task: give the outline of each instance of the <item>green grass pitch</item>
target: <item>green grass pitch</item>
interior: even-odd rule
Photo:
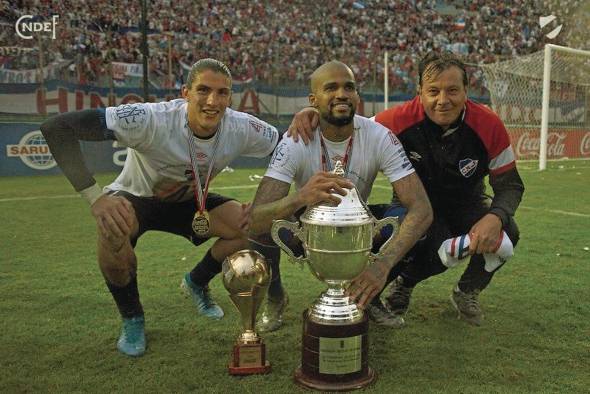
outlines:
[[[134,360],[117,353],[115,345],[120,329],[119,316],[99,272],[95,254],[95,225],[86,203],[75,195],[63,176],[0,178],[0,392],[134,392],[277,393],[304,392],[292,383],[292,373],[300,361],[301,313],[325,287],[306,269],[302,270],[282,258],[283,280],[291,300],[283,329],[264,335],[273,372],[266,376],[232,377],[226,373],[230,352],[240,329],[238,316],[218,276],[212,283],[212,294],[227,313],[225,318],[215,322],[197,316],[189,299],[183,297],[178,287],[183,274],[199,260],[208,246],[195,248],[185,240],[165,233],[146,233],[137,246],[140,291],[147,319],[148,350],[145,356]],[[466,393],[587,392],[590,382],[590,162],[586,161],[553,162],[545,173],[536,171],[534,162],[519,164],[526,188],[525,196],[517,215],[522,237],[515,254],[480,297],[486,317],[483,327],[475,328],[458,321],[449,301],[450,292],[465,266],[460,266],[424,282],[415,289],[405,329],[396,330],[370,325],[370,364],[379,376],[367,392],[424,393]],[[252,199],[259,179],[250,180],[248,175],[263,175],[264,169],[242,169],[218,175],[212,186],[217,192],[247,201]],[[387,202],[390,197],[390,187],[384,178],[378,178],[370,202]],[[97,176],[102,186],[113,179],[113,174]]]

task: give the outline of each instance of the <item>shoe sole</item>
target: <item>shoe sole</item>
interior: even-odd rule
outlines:
[[[481,319],[483,319],[483,314],[479,321],[469,317],[463,313],[462,313],[454,299],[452,294],[451,293],[450,298],[451,303],[457,312],[458,314],[458,320],[462,320],[474,326],[481,326]]]
[[[142,351],[135,354],[130,353],[126,352],[123,350],[118,346],[117,347],[118,351],[122,354],[129,357],[133,357],[135,358],[140,357],[144,355],[147,348]]]

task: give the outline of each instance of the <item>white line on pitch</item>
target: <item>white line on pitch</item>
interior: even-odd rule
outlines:
[[[560,214],[577,217],[590,218],[590,214],[580,213],[560,210],[550,209],[546,209],[542,208],[532,207],[521,205],[519,208],[527,210],[542,211],[551,213]],[[391,186],[375,185],[374,184],[373,188],[385,190],[391,190]]]
[[[80,195],[74,194],[71,194],[67,195],[63,195],[45,196],[17,197],[0,199],[0,202],[4,202],[25,201],[32,201],[37,200],[52,199],[56,199],[77,198],[75,197],[80,198]]]
[[[50,199],[58,199],[77,198],[81,197],[77,194],[70,194],[66,195],[41,196],[18,197],[6,198],[0,199],[0,202],[30,201]],[[258,183],[250,185],[225,186],[217,187],[212,187],[211,190],[228,190],[247,189],[258,188]]]
[[[522,209],[529,210],[540,211],[553,213],[566,215],[571,216],[587,218],[590,218],[590,214],[588,214],[573,212],[560,210],[550,209],[539,208],[520,205],[522,206],[518,207]]]
[[[41,196],[21,197],[6,198],[0,199],[0,203],[2,202],[31,201],[49,199],[81,198],[78,194],[69,194],[67,195]],[[578,217],[590,218],[590,214],[579,213],[560,210],[538,208],[521,205],[519,208],[527,210],[532,210],[541,211]],[[250,185],[243,185],[214,187],[210,190],[229,190],[248,189],[257,188],[259,184],[254,184]],[[373,185],[374,189],[391,190],[391,186]]]

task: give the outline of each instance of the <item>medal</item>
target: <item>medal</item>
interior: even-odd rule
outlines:
[[[195,137],[188,126],[188,119],[185,126],[188,132],[189,152],[191,161],[191,165],[194,181],[194,190],[196,207],[196,211],[191,224],[192,229],[196,236],[203,238],[210,236],[210,230],[211,228],[209,214],[206,210],[206,201],[210,182],[218,146],[221,138],[221,126],[217,133],[207,173],[202,188],[197,163],[197,150]]]
[[[209,215],[207,211],[197,211],[194,216],[192,223],[192,228],[195,234],[200,237],[204,237],[207,236],[210,230],[210,224]]]
[[[346,148],[344,157],[342,162],[339,161],[336,163],[341,165],[337,174],[345,177],[348,175],[350,163],[350,158],[352,154],[353,141],[354,135],[354,131],[350,138]],[[331,172],[333,171],[331,159],[329,158],[329,154],[322,135],[320,134],[320,149],[321,159],[322,171],[326,171]]]

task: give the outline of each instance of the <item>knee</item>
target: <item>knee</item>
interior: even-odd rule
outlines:
[[[116,254],[121,251],[126,243],[130,242],[128,237],[122,236],[121,237],[110,234],[109,235],[105,235],[99,231],[98,234],[98,245],[99,251],[109,254]]]
[[[124,267],[132,266],[136,265],[136,257],[129,237],[105,237],[99,233],[98,238],[98,254],[100,265],[120,265]]]

